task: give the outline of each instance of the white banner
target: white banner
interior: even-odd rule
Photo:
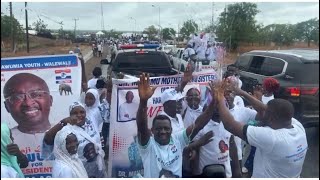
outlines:
[[[81,89],[81,64],[76,55],[54,55],[52,56],[43,56],[4,58],[1,59],[1,99],[2,103],[1,110],[1,122],[6,122],[11,129],[14,141],[19,147],[22,152],[27,155],[29,162],[29,167],[21,169],[26,177],[52,177],[52,168],[51,161],[45,161],[40,157],[41,151],[40,146],[42,143],[44,132],[64,118],[69,116],[69,105],[73,102],[79,100]]]
[[[111,105],[110,138],[109,155],[108,174],[112,177],[122,177],[126,178],[135,176],[138,172],[143,175],[143,166],[141,158],[138,151],[137,142],[137,135],[136,116],[139,104],[139,98],[136,79],[122,79],[120,80],[114,80],[113,83],[112,100]],[[183,76],[166,76],[162,77],[150,78],[150,84],[157,87],[153,96],[149,99],[147,112],[148,116],[148,123],[150,129],[151,127],[153,118],[160,113],[163,109],[161,102],[161,95],[164,90],[170,88],[175,88],[181,80]],[[205,89],[208,81],[210,81],[216,78],[216,73],[194,73],[193,81],[186,86],[183,92],[184,97],[189,88],[195,87],[200,90],[202,95],[202,102],[205,98]],[[132,103],[126,103],[126,97],[130,95],[131,99],[133,97]]]

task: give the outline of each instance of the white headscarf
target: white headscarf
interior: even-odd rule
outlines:
[[[66,125],[66,126],[56,134],[54,141],[54,147],[53,152],[56,159],[55,160],[66,165],[72,169],[73,178],[88,178],[88,176],[86,170],[83,165],[82,161],[78,158],[78,154],[70,155],[66,148],[66,140],[67,136],[71,134],[75,134],[72,129],[72,125]]]
[[[90,89],[86,92],[86,96],[89,93],[93,94],[95,98],[95,102],[92,106],[88,107],[89,106],[85,105],[86,114],[87,118],[88,118],[93,121],[95,127],[98,133],[100,130],[100,128],[99,128],[103,122],[103,119],[100,110],[99,111],[100,105],[100,98],[98,90],[94,89]]]
[[[104,158],[105,154],[102,148],[101,144],[100,139],[92,138],[82,127],[76,126],[71,126],[70,129],[75,133],[77,137],[80,136],[84,137],[86,139],[94,144],[96,151],[98,154],[97,160],[98,168],[99,170],[103,170],[104,166]],[[83,107],[85,110],[87,106],[85,108],[84,105],[79,102],[75,102],[70,105],[69,109],[70,113],[75,107]],[[80,151],[82,154],[84,146],[82,149],[79,146],[78,152]],[[91,118],[87,116],[89,115],[88,114],[87,109],[86,111],[86,118]],[[92,90],[93,90],[97,92],[97,90],[93,89],[89,89]],[[95,93],[94,96],[96,97]],[[97,128],[96,131],[98,132]],[[98,109],[98,108],[99,107],[95,108]],[[100,102],[99,103],[100,105]]]

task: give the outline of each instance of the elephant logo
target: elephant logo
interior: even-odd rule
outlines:
[[[59,89],[60,95],[62,95],[64,91],[65,95],[69,95],[71,93],[72,96],[72,90],[70,85],[66,84],[61,84],[59,85]]]

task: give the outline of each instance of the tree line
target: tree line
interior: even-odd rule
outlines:
[[[193,20],[186,20],[179,31],[179,40],[187,38],[192,34],[200,31],[205,32],[215,32],[218,38],[218,41],[224,42],[228,48],[235,49],[239,46],[240,43],[257,43],[265,45],[272,42],[278,45],[289,45],[300,41],[307,42],[309,47],[311,42],[316,43],[319,47],[319,19],[314,18],[294,24],[272,24],[265,26],[256,22],[255,18],[259,11],[256,3],[242,2],[241,3],[229,4],[218,17],[218,21],[215,25],[211,25],[205,28],[200,30],[198,24]],[[165,40],[174,40],[176,32],[173,28],[164,28],[161,32],[162,38]],[[158,31],[153,25],[146,28],[144,31],[149,37],[154,38],[158,33]]]

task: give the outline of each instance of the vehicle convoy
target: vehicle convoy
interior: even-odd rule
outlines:
[[[170,63],[168,55],[164,52],[157,49],[160,46],[157,44],[132,44],[130,45],[122,45],[116,54],[115,58],[112,62],[107,59],[102,59],[100,62],[102,70],[103,75],[111,76],[113,78],[133,78],[138,77],[143,72],[149,73],[151,77],[173,75],[180,73],[177,70],[173,69]]]
[[[171,58],[172,58],[171,62],[174,68],[183,72],[184,72],[188,64],[188,61],[183,58],[183,53],[185,49],[183,48],[177,48],[175,52],[173,54]],[[203,60],[199,60],[200,62],[200,69],[203,71],[213,69],[217,70],[215,69],[218,67],[218,63],[215,61]]]
[[[268,77],[272,77],[278,80],[280,84],[280,88],[279,92],[275,94],[275,98],[283,98],[292,102],[295,108],[295,117],[306,127],[315,126],[319,126],[319,50],[303,49],[294,49],[290,50],[255,51],[242,54],[236,61],[234,65],[240,69],[240,78],[243,83],[242,89],[248,91],[252,91],[252,82],[256,81],[261,84],[264,78]]]

